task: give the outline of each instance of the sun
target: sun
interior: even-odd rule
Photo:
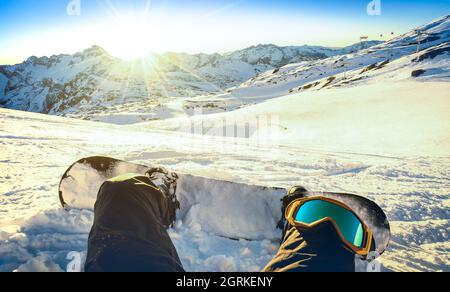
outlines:
[[[112,56],[127,60],[133,60],[142,58],[146,58],[154,53],[159,54],[163,54],[167,52],[199,52],[203,42],[208,43],[213,41],[216,35],[201,19],[194,21],[190,17],[186,17],[185,13],[177,10],[170,14],[166,11],[151,7],[152,0],[146,0],[146,7],[132,7],[124,8],[110,1],[107,1],[108,6],[105,10],[105,14],[89,24],[86,29],[87,33],[84,35],[90,35],[90,43],[99,45],[108,51]],[[199,31],[206,35],[201,41],[197,37],[194,42],[193,36],[195,31]],[[205,17],[200,14],[199,14],[199,18]]]
[[[104,40],[106,49],[114,56],[126,60],[131,60],[148,57],[151,53],[154,47],[152,45],[158,41],[155,38],[151,24],[144,19],[137,19],[127,18],[118,20],[114,24],[108,25],[107,32],[103,34],[106,40]]]

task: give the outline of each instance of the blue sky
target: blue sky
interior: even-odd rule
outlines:
[[[393,32],[397,35],[450,13],[450,0],[381,0],[381,16],[369,16],[365,9],[371,0],[299,0],[295,1],[279,0],[116,0],[81,0],[81,15],[71,16],[67,14],[66,7],[73,0],[0,0],[0,64],[21,62],[31,55],[41,56],[62,53],[73,53],[95,44],[102,46],[112,54],[124,58],[138,57],[152,51],[160,53],[165,51],[188,52],[223,52],[261,43],[272,43],[280,45],[300,45],[304,44],[332,46],[344,46],[357,42],[362,35],[366,35],[373,39],[379,39],[381,34],[386,36]]]

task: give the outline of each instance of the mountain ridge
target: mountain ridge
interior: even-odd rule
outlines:
[[[131,61],[127,61],[111,56],[106,50],[96,45],[74,54],[63,54],[46,57],[32,56],[20,64],[0,66],[1,83],[0,94],[0,106],[27,111],[52,114],[63,114],[72,112],[71,108],[75,106],[94,103],[94,107],[101,108],[103,102],[118,101],[114,104],[120,104],[148,99],[150,106],[161,104],[155,100],[171,97],[187,97],[222,92],[264,72],[292,63],[321,59],[359,49],[361,43],[340,49],[316,46],[280,47],[273,45],[261,45],[223,54],[194,54],[176,53],[154,54],[148,58]],[[380,42],[374,41],[363,44],[372,45]]]
[[[315,45],[278,45],[271,43],[262,43],[241,49],[238,49],[221,53],[217,52],[207,53],[202,52],[196,53],[178,52],[170,51],[162,53],[155,53],[151,52],[148,56],[180,55],[195,56],[227,56],[257,48],[265,48],[274,47],[280,49],[292,49],[290,48],[298,49],[309,48],[324,49],[347,53],[358,50],[362,45],[366,48],[378,44],[385,42],[377,39],[368,41],[359,42],[343,47],[334,47]],[[33,55],[20,62],[12,64],[0,64],[0,67],[9,66],[16,66],[25,63],[30,60],[45,59],[51,59],[57,57],[71,56],[76,55],[90,53],[96,53],[99,55],[107,55],[112,58],[119,60],[127,61],[112,55],[100,45],[94,44],[94,45],[78,52],[72,54],[66,53],[38,56]],[[142,58],[137,58],[133,60],[127,60],[131,62],[140,59],[145,59],[146,57]]]

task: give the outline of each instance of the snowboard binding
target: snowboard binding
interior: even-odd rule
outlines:
[[[289,205],[295,200],[306,197],[309,191],[304,188],[305,187],[299,186],[295,186],[297,187],[292,187],[288,192],[286,196],[281,199],[282,203],[281,214],[281,218],[277,225],[277,228],[282,230],[283,232],[283,239],[285,234],[290,228],[290,226],[285,217],[286,210]]]
[[[163,194],[167,197],[169,208],[169,221],[168,227],[173,225],[176,220],[176,211],[180,209],[180,203],[176,197],[177,187],[177,182],[179,178],[177,174],[170,172],[164,168],[158,167],[156,168],[150,168],[145,174],[160,191]]]

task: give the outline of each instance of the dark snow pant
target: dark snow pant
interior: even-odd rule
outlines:
[[[146,176],[125,176],[104,183],[99,192],[95,206],[94,224],[89,236],[88,251],[85,268],[85,272],[184,272],[182,265],[176,250],[166,230],[166,225],[170,217],[167,197],[154,187],[152,182]]]
[[[355,255],[344,247],[339,237],[332,224],[327,222],[308,232],[304,232],[300,233],[295,227],[290,227],[284,237],[280,248],[277,254],[271,262],[264,268],[263,272],[355,272]]]
[[[160,191],[156,189],[148,178],[141,176],[127,176],[106,182],[100,189],[95,207],[94,224],[90,233],[87,258],[85,268],[85,272],[185,272],[176,250],[166,230],[167,220],[170,216],[167,199]],[[327,271],[354,272],[354,255],[342,247],[337,234],[331,225],[325,224],[313,233],[302,237],[297,229],[291,228],[286,234],[278,253],[263,272],[315,272]]]

